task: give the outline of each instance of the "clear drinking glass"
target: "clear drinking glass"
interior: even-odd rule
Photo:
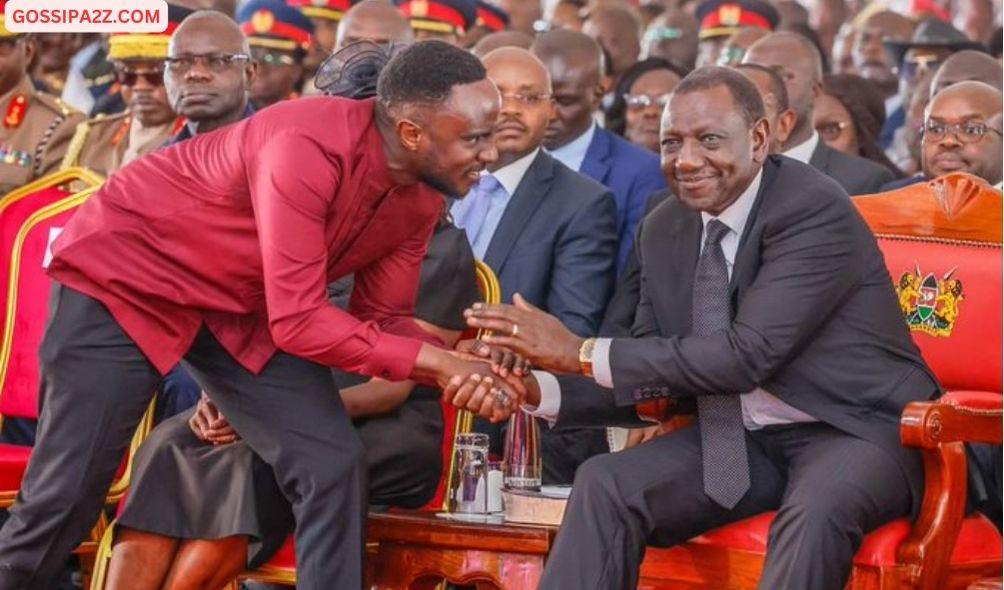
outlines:
[[[540,449],[540,436],[539,425],[534,417],[522,411],[516,411],[511,415],[506,433],[504,452],[504,486],[509,489],[539,491],[541,486],[541,477],[542,469]]]
[[[456,435],[454,447],[453,478],[456,487],[451,502],[453,512],[482,514],[487,512],[487,487],[489,440],[488,434],[478,433],[465,433]]]

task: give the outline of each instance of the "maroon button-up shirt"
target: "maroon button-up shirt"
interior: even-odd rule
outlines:
[[[441,196],[426,185],[397,185],[391,180],[374,118],[374,102],[318,97],[277,104],[248,119],[143,157],[118,172],[76,212],[55,242],[49,272],[54,279],[103,302],[156,368],[164,374],[186,353],[203,322],[240,364],[256,374],[277,349],[342,370],[401,381],[410,375],[422,341],[439,343],[412,321],[421,262],[443,204]],[[347,313],[327,301],[326,284],[353,271],[356,281]]]

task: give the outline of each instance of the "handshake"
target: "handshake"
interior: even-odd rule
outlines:
[[[494,422],[504,420],[522,405],[538,406],[540,402],[539,386],[530,369],[531,363],[543,369],[558,373],[580,373],[579,351],[584,339],[573,334],[557,319],[533,306],[516,293],[513,305],[476,304],[464,313],[468,326],[484,330],[486,334],[482,339],[461,341],[437,376],[437,385],[442,388],[445,400],[460,408],[467,409]]]

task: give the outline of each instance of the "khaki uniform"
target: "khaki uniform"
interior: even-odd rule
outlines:
[[[82,166],[106,177],[119,169],[133,159],[156,150],[160,147],[179,129],[183,120],[162,126],[139,135],[133,127],[138,124],[128,111],[123,113],[108,115],[103,114],[78,124],[69,148],[63,161],[62,167]],[[140,145],[132,146],[131,142],[138,136],[142,136]]]
[[[84,119],[84,115],[63,103],[59,98],[35,90],[26,75],[16,87],[0,98],[0,114],[3,118],[0,124],[0,196],[58,169],[73,135],[76,125]]]

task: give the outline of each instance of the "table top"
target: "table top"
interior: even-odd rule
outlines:
[[[370,513],[367,523],[367,539],[372,541],[393,542],[450,548],[546,554],[550,549],[558,527],[504,522],[499,519],[487,519],[483,522],[472,522],[465,516],[460,520],[433,512],[403,511],[391,513]]]

